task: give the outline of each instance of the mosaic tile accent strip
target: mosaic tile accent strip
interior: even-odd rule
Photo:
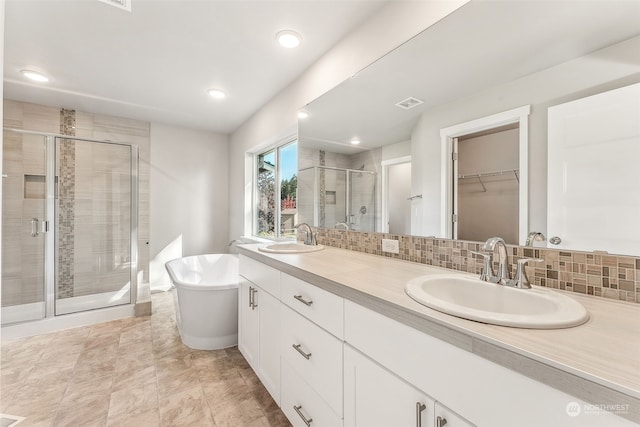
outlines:
[[[319,168],[319,223],[321,227],[326,227],[326,173],[324,168]],[[324,150],[319,150],[319,162],[321,166],[324,166],[326,162],[325,158],[326,154]]]
[[[58,212],[58,252],[57,256],[58,260],[57,297],[62,299],[74,296],[75,232],[74,228],[75,218],[75,144],[75,140],[60,140],[59,151]],[[76,114],[75,110],[60,109],[60,133],[64,135],[75,136],[76,120]]]
[[[515,273],[516,259],[529,258],[540,258],[545,261],[525,267],[531,284],[574,292],[586,295],[636,303],[640,303],[640,258],[605,254],[507,245],[512,278]],[[482,271],[482,261],[470,252],[479,251],[481,243],[446,239],[322,228],[315,228],[318,244],[398,259],[477,274]],[[399,254],[383,253],[381,249],[382,239],[393,239],[399,241]],[[493,266],[497,270],[497,262]]]

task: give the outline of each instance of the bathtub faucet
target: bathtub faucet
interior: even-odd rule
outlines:
[[[297,229],[303,226],[307,228],[307,230],[302,230],[305,231],[306,235],[304,242],[305,245],[317,245],[316,237],[313,232],[312,228],[306,223],[301,223],[294,226]]]

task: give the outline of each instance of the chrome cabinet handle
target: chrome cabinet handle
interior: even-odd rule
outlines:
[[[299,301],[306,305],[306,306],[310,306],[314,303],[313,302],[312,300],[307,301],[301,296],[303,295],[294,295],[294,298]]]
[[[36,237],[40,234],[38,228],[39,221],[38,218],[32,218],[31,221],[31,235],[32,237]]]
[[[436,427],[444,427],[447,423],[447,422],[446,418],[438,416],[436,420]]]
[[[301,344],[294,344],[291,346],[305,358],[305,359],[309,360],[312,354],[310,353],[306,353],[302,350],[301,349]]]
[[[255,302],[255,294],[257,293],[257,289],[251,286],[249,288],[249,305],[252,309],[253,310],[258,306]]]
[[[258,292],[257,288],[252,288],[252,309],[254,309],[258,307],[258,305],[256,302],[256,301],[255,297]]]
[[[549,243],[550,243],[554,245],[559,245],[562,241],[562,239],[561,238],[557,236],[554,236],[549,239]]]
[[[422,412],[426,409],[426,405],[418,401],[417,403],[416,401],[416,427],[421,427],[422,425]]]
[[[312,418],[307,419],[301,411],[302,406],[300,405],[294,405],[294,407],[293,407],[296,412],[301,418],[305,424],[309,427],[310,427],[313,420]]]

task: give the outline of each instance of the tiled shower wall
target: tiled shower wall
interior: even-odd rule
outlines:
[[[139,207],[138,226],[138,283],[148,282],[149,250],[149,187],[150,123],[88,113],[78,111],[74,112],[57,108],[8,100],[4,100],[4,127],[58,134],[62,133],[70,135],[74,132],[77,137],[111,141],[137,145],[139,150]],[[3,294],[2,305],[11,305],[42,300],[42,289],[20,289],[25,280],[7,280],[6,274],[12,271],[19,272],[37,271],[30,262],[23,257],[24,249],[11,250],[10,245],[17,248],[25,243],[19,238],[8,241],[11,236],[11,223],[4,221],[6,205],[3,209],[4,244],[6,244],[3,258],[11,258],[12,269],[3,268],[2,289]],[[82,284],[77,279],[78,273],[81,277],[84,269],[91,268],[83,257],[93,256],[83,248],[78,249],[79,242],[74,242],[74,282],[73,290],[69,290],[67,296],[90,293],[89,288],[97,285],[93,282]],[[114,156],[99,149],[91,153],[78,149],[77,143],[72,156],[89,156],[99,163],[89,168],[114,167],[103,163],[118,163],[120,154]],[[82,192],[88,182],[78,181],[77,178],[73,189]],[[27,159],[31,157],[26,152],[21,158]],[[113,244],[126,244],[115,239]],[[5,152],[7,149],[7,140],[5,140]],[[96,250],[104,252],[104,247]],[[23,154],[16,151],[15,156]],[[22,184],[18,190],[22,193]],[[73,226],[79,226],[78,220]],[[104,289],[110,291],[115,289]]]
[[[525,268],[532,284],[570,291],[582,294],[636,303],[640,303],[640,258],[636,257],[611,255],[600,253],[559,250],[509,245],[509,262],[514,275],[516,259],[527,258],[540,258],[544,261]],[[464,241],[413,236],[359,232],[334,229],[316,228],[317,240],[319,244],[451,269],[478,274],[482,271],[482,261],[469,251],[479,251],[481,243]],[[399,240],[400,254],[383,253],[381,249],[381,239]]]

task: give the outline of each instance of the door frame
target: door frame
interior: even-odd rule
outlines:
[[[447,238],[453,238],[453,220],[454,184],[455,180],[453,162],[454,145],[453,140],[462,136],[514,123],[519,123],[519,226],[518,237],[520,246],[525,243],[528,230],[528,119],[531,109],[530,104],[520,107],[488,116],[454,125],[440,130],[441,144],[441,235]]]

